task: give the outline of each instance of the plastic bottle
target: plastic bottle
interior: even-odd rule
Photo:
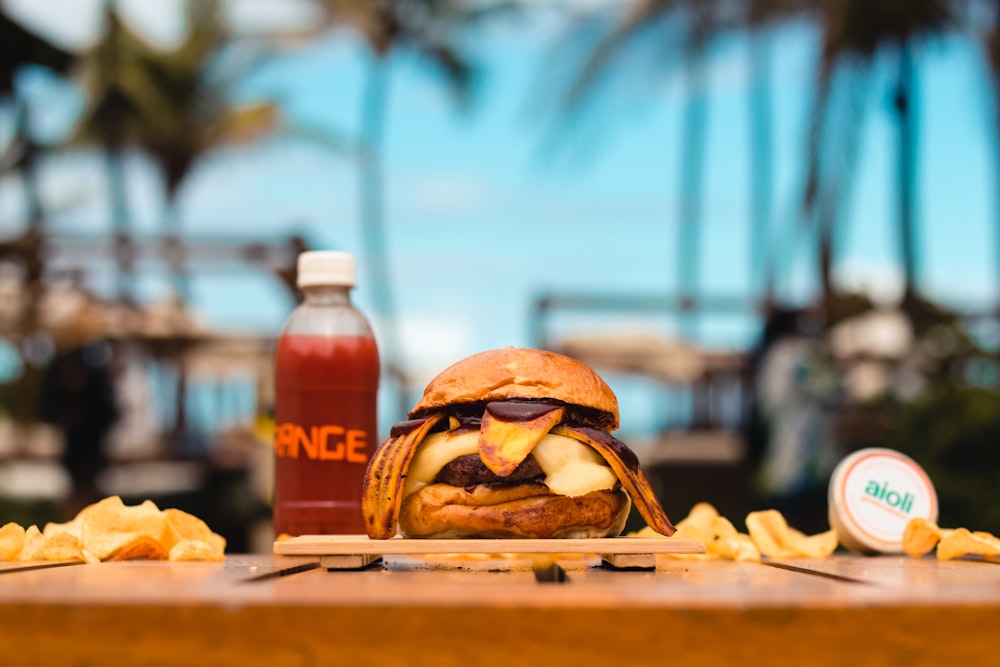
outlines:
[[[366,317],[351,303],[350,292],[355,283],[354,258],[348,253],[328,251],[308,251],[299,255],[297,285],[303,292],[303,301],[291,315],[278,340],[275,358],[275,466],[273,514],[275,535],[332,534],[360,534],[365,532],[360,504],[362,480],[366,466],[377,445],[377,394],[380,370],[377,345]]]

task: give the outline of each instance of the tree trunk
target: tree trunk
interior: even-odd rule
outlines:
[[[13,98],[14,108],[15,137],[14,142],[21,141],[23,145],[23,153],[19,167],[24,184],[25,197],[27,208],[27,219],[29,228],[41,235],[43,231],[43,211],[38,183],[35,161],[38,149],[31,136],[29,117],[30,113],[27,101],[21,98],[19,94],[15,93]]]
[[[24,152],[18,166],[24,185],[28,225],[23,241],[23,254],[21,259],[24,263],[27,299],[18,328],[24,339],[36,332],[39,326],[39,309],[45,289],[43,281],[44,275],[45,237],[44,215],[35,162],[38,148],[32,139],[29,120],[30,112],[27,102],[14,92],[15,141],[21,140]],[[16,381],[12,399],[12,415],[17,422],[30,423],[38,419],[42,385],[41,371],[34,364],[25,364],[23,372]]]
[[[113,144],[105,146],[105,165],[107,172],[112,221],[116,267],[116,281],[118,297],[122,303],[133,303],[132,289],[134,269],[126,188],[123,150]]]
[[[834,319],[834,302],[836,298],[836,287],[833,281],[833,267],[835,252],[835,225],[836,213],[835,200],[838,194],[827,194],[820,196],[817,209],[817,243],[819,270],[824,318],[827,324],[832,324]]]
[[[754,30],[749,37],[751,81],[749,89],[750,155],[751,200],[750,204],[749,283],[753,297],[767,304],[773,301],[774,268],[771,261],[770,229],[772,210],[773,176],[773,114],[770,91],[770,36],[760,30]]]
[[[688,339],[697,336],[697,301],[699,282],[701,246],[702,202],[706,140],[707,101],[706,90],[706,67],[704,46],[695,46],[685,59],[685,71],[686,97],[682,128],[680,178],[680,201],[678,253],[678,288],[682,309],[679,321],[681,334]]]
[[[916,81],[910,45],[904,41],[900,44],[898,77],[895,98],[895,107],[897,115],[897,160],[898,228],[900,247],[900,254],[904,277],[904,302],[910,302],[917,296],[918,260],[915,213],[916,147],[917,135],[914,108]]]
[[[833,249],[832,220],[828,219],[829,208],[825,206],[823,190],[824,138],[832,89],[833,63],[825,60],[821,65],[820,73],[812,106],[810,127],[808,137],[806,180],[804,188],[803,208],[804,220],[811,222],[810,218],[815,218],[817,253],[816,257],[821,293],[821,304],[825,314],[829,316],[829,309],[833,299],[832,265]]]
[[[168,192],[167,199],[161,221],[161,242],[170,282],[172,289],[182,304],[187,304],[191,301],[190,286],[186,272],[185,250],[182,242],[179,209],[175,192]]]
[[[994,70],[994,89],[992,114],[994,119],[994,143],[993,147],[995,172],[994,176],[997,186],[994,192],[993,200],[995,220],[994,241],[995,245],[994,252],[995,270],[996,268],[994,292],[993,315],[996,323],[1000,324],[1000,78]]]
[[[117,9],[116,0],[106,0],[104,10],[108,33],[105,38],[106,42],[102,48],[102,76],[108,77],[106,99],[102,102],[105,108],[100,123],[101,141],[108,178],[109,198],[111,209],[118,299],[125,304],[132,304],[133,262],[129,213],[124,164],[124,140],[123,133],[125,97],[119,88],[119,51],[116,15]]]
[[[169,431],[168,451],[173,454],[184,453],[189,453],[188,432],[188,416],[187,403],[188,381],[185,363],[185,354],[187,347],[185,341],[176,339],[168,344],[167,360],[172,367],[175,375],[174,396],[174,419]]]
[[[34,142],[30,129],[28,103],[15,93],[14,98],[15,136],[20,138],[24,152],[20,161],[19,168],[24,184],[28,226],[26,240],[27,255],[23,258],[26,270],[25,281],[29,294],[28,302],[24,312],[24,320],[21,324],[22,330],[25,334],[33,333],[38,324],[38,310],[44,290],[43,280],[46,234],[42,201],[36,167],[36,158],[39,148]]]
[[[185,450],[187,446],[188,426],[188,416],[187,403],[188,381],[186,361],[187,342],[191,333],[188,329],[187,308],[190,302],[189,284],[184,269],[184,251],[180,239],[179,211],[174,191],[168,193],[161,220],[161,239],[170,282],[173,293],[171,297],[177,300],[173,305],[178,308],[178,314],[184,316],[183,320],[170,323],[172,339],[169,343],[167,359],[175,373],[174,400],[174,422],[170,432],[172,450],[176,452]]]
[[[368,271],[368,284],[379,325],[380,351],[383,369],[402,383],[395,305],[391,285],[385,224],[382,152],[387,105],[389,64],[387,55],[371,52],[367,69],[362,101],[360,125],[364,142],[360,162],[361,172],[359,182],[362,225],[362,238]],[[404,393],[400,391],[399,398],[403,413],[409,409]]]

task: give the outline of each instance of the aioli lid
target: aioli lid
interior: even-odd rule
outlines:
[[[937,496],[933,484],[923,469],[913,460],[900,452],[883,448],[868,448],[853,453],[838,464],[831,477],[828,495],[830,525],[837,530],[841,544],[853,551],[893,553],[901,552],[903,532],[910,519],[919,517],[936,523],[938,512]]]
[[[316,285],[343,286],[353,287],[355,283],[355,264],[353,256],[349,253],[338,251],[305,251],[298,256],[297,265],[297,284],[299,288]]]

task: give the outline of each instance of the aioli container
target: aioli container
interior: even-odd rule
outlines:
[[[937,523],[938,503],[933,484],[923,469],[909,457],[897,451],[883,448],[866,448],[853,453],[839,463],[832,474],[828,491],[830,524],[837,532],[841,544],[850,550],[865,553],[902,553],[902,536],[909,519],[918,517]]]

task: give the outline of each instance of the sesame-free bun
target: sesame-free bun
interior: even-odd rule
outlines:
[[[542,484],[526,482],[518,485],[499,487],[480,485],[467,489],[439,483],[425,486],[403,499],[399,517],[400,532],[404,537],[413,538],[574,538],[616,537],[623,531],[631,506],[629,495],[620,488],[594,491],[581,496],[571,497],[553,494]]]
[[[507,347],[478,353],[454,363],[429,382],[422,397],[410,412],[410,418],[419,417],[443,406],[515,399],[551,399],[596,410],[605,414],[606,425],[611,431],[619,426],[619,410],[616,396],[599,375],[587,365],[572,358],[545,350]]]

